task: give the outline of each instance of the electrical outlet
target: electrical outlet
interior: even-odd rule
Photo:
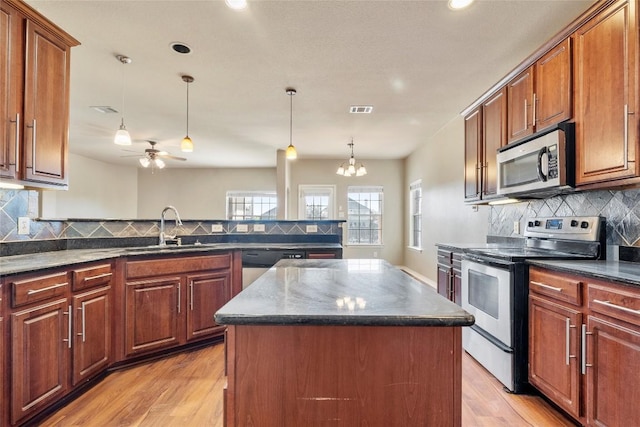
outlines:
[[[378,258],[378,254],[375,250],[373,253],[373,258]]]
[[[317,231],[317,225],[306,225],[306,232],[309,233],[316,233]]]
[[[513,233],[516,234],[520,234],[520,222],[518,221],[514,221],[513,226]]]
[[[221,224],[212,224],[211,231],[214,233],[219,233],[223,232],[223,225]]]
[[[18,220],[18,234],[21,235],[28,235],[30,232],[30,218],[28,217],[19,217]]]
[[[239,232],[248,232],[248,224],[238,224],[236,228],[236,231]]]
[[[253,228],[254,232],[264,232],[265,230],[265,224],[254,224]]]

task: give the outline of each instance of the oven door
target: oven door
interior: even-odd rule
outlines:
[[[512,297],[511,284],[512,276],[508,267],[501,268],[491,265],[470,260],[462,259],[462,307],[476,318],[474,327],[479,328],[508,347],[512,347],[512,335],[511,331],[512,323],[511,303]]]

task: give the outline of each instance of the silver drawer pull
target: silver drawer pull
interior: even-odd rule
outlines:
[[[43,292],[66,286],[68,286],[68,282],[64,282],[66,283],[62,283],[43,288],[34,290],[29,290],[27,291],[27,295],[32,295]]]
[[[640,310],[636,310],[622,306],[617,305],[609,302],[610,301],[603,301],[595,299],[594,298],[593,302],[599,304],[612,308],[629,313],[637,315],[640,315]]]
[[[532,284],[542,287],[546,289],[552,290],[557,292],[561,292],[564,290],[561,288],[555,287],[542,283],[535,281],[531,281]]]
[[[112,276],[112,273],[103,273],[105,274],[101,274],[93,276],[86,277],[84,280],[87,281],[94,280],[106,277],[108,277]]]

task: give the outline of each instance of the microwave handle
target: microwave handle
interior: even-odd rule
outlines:
[[[539,177],[542,182],[546,182],[548,177],[543,173],[542,166],[542,159],[543,155],[547,153],[547,147],[544,147],[539,150],[538,154],[537,165],[537,172]]]

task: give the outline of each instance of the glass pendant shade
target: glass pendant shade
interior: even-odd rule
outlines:
[[[363,164],[360,164],[359,168],[357,169],[356,176],[362,176],[367,174],[366,168],[365,168]]]
[[[148,158],[144,157],[145,158],[140,158],[139,161],[141,165],[142,166],[146,168],[147,167],[150,165],[150,160]]]
[[[193,143],[190,137],[189,136],[185,136],[181,142],[181,151],[184,152],[193,152],[193,147],[194,149]]]
[[[337,170],[336,173],[336,174],[340,175],[344,175],[345,171],[344,165],[342,163]]]
[[[159,169],[163,169],[165,166],[165,165],[164,161],[158,158],[156,158],[155,160],[154,158],[155,166],[158,167]]]
[[[122,121],[121,125],[115,136],[114,141],[115,144],[120,145],[126,146],[127,145],[131,145],[132,143],[131,137],[124,124],[124,121]]]
[[[290,144],[287,148],[286,151],[286,158],[290,160],[293,160],[297,158],[297,152],[294,146]]]

